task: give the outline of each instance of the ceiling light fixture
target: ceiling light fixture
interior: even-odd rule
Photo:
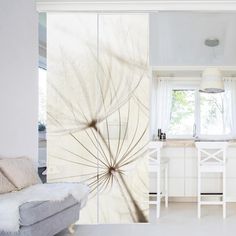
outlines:
[[[225,91],[224,89],[224,85],[222,75],[220,70],[216,67],[209,67],[205,69],[202,74],[202,78],[200,86],[200,92],[211,93],[220,93]]]
[[[204,43],[205,43],[206,46],[210,47],[214,47],[218,46],[220,42],[218,38],[207,38]]]

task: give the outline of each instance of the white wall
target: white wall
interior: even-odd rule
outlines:
[[[38,105],[37,60],[37,53],[38,49],[37,44],[37,25],[38,19],[35,4],[33,0],[1,0],[0,3],[0,156],[10,157],[24,155],[30,156],[36,163],[37,159],[37,127]]]

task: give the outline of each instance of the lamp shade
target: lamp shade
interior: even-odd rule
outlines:
[[[222,76],[221,72],[218,68],[214,67],[209,67],[204,70],[202,74],[202,78],[200,86],[200,92],[211,93],[219,93],[224,92],[224,85]]]

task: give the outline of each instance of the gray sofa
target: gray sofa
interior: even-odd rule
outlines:
[[[49,201],[35,202],[29,202],[24,204],[20,206],[20,228],[19,232],[15,233],[10,233],[0,232],[0,236],[53,236],[77,221],[79,219],[80,209],[80,205],[71,195],[62,201],[57,201],[53,202]]]

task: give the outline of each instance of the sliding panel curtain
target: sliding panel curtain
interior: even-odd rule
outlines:
[[[155,83],[157,83],[156,99],[156,113],[157,118],[156,120],[157,126],[154,134],[157,134],[157,129],[162,129],[163,132],[167,132],[168,130],[170,118],[171,108],[172,95],[171,84],[170,80],[166,79],[167,78],[161,79],[163,78],[159,78],[157,79],[156,79]]]
[[[148,173],[146,157],[146,150],[149,137],[148,131],[149,119],[149,107],[148,50],[148,14],[110,14],[80,13],[47,13],[47,34],[48,86],[47,124],[48,132],[48,182],[59,182],[63,181],[74,182],[84,182],[90,186],[90,193],[87,205],[82,211],[80,223],[115,223],[148,222]]]
[[[98,164],[97,157],[97,144],[93,143],[96,136],[95,130],[89,127],[97,114],[96,101],[97,77],[97,16],[93,14],[61,13],[47,13],[47,69],[48,80],[47,87],[47,161],[47,182],[62,182],[66,181],[70,182],[85,181],[92,184],[98,182],[97,175]],[[97,223],[97,194],[96,183],[91,188],[91,196],[93,196],[88,203],[87,211],[83,213],[85,218],[88,222]],[[90,142],[89,138],[93,139]]]
[[[224,79],[225,93],[225,97],[224,101],[225,113],[224,111],[225,116],[224,119],[230,127],[231,133],[232,138],[236,138],[236,98],[236,80],[231,78],[226,78]]]

